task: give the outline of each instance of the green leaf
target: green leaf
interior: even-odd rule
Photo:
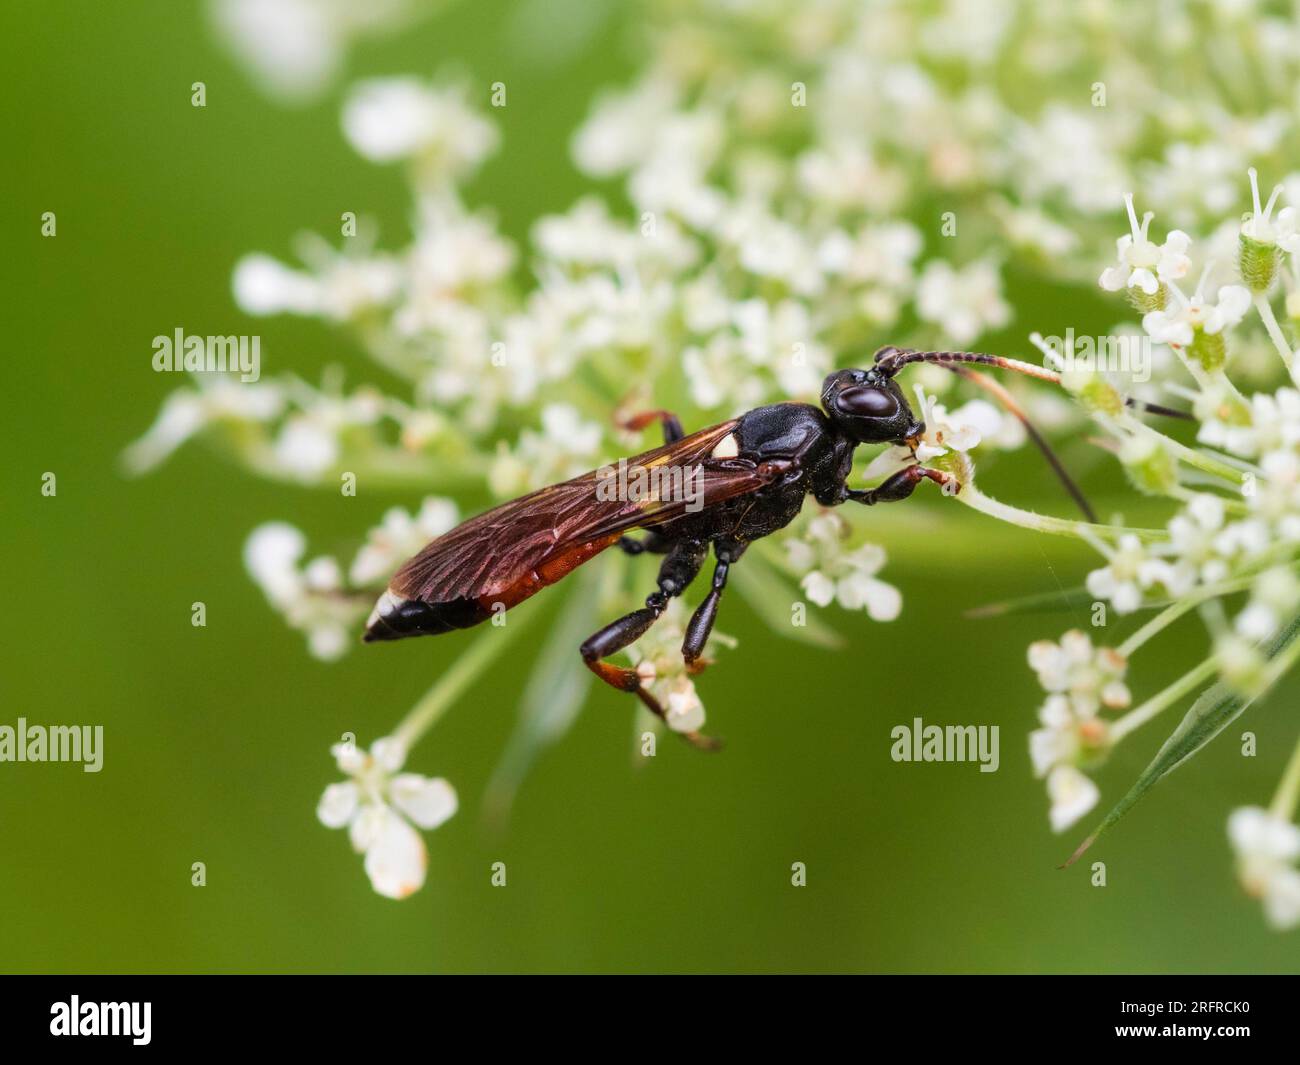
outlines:
[[[840,649],[845,642],[836,629],[821,620],[812,609],[807,612],[805,626],[791,625],[791,604],[804,599],[799,591],[760,553],[750,552],[730,570],[731,582],[745,599],[757,615],[779,634],[811,645],[829,649]]]
[[[1184,763],[1205,746],[1242,713],[1257,697],[1234,691],[1221,682],[1216,682],[1203,691],[1129,791],[1110,811],[1063,865],[1070,866],[1105,832],[1111,828],[1160,780]],[[1292,646],[1300,632],[1300,615],[1296,615],[1285,628],[1271,639],[1264,649],[1267,657],[1272,660]]]
[[[496,820],[507,817],[517,791],[539,753],[565,735],[576,719],[589,691],[593,675],[580,665],[576,649],[600,625],[597,616],[598,590],[601,580],[600,567],[586,567],[573,578],[573,586],[552,626],[522,695],[517,724],[489,781],[485,803],[486,815]]]

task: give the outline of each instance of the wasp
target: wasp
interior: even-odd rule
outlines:
[[[642,429],[658,419],[665,444],[624,461],[629,472],[647,474],[677,466],[697,473],[692,493],[653,492],[642,498],[609,498],[598,470],[536,491],[470,519],[431,542],[398,570],[368,619],[364,640],[381,641],[467,629],[525,600],[615,544],[630,555],[662,554],[656,588],[641,607],[601,628],[580,646],[582,660],[606,685],[634,695],[661,719],[665,710],[633,670],[607,660],[640,638],[699,575],[711,546],[715,560],[709,590],[687,624],[681,651],[688,671],[698,672],[731,570],[752,543],[789,525],[810,495],[825,508],[851,502],[868,506],[905,500],[927,479],[951,494],[962,488],[951,474],[914,461],[873,489],[847,487],[857,446],[884,443],[916,449],[924,433],[894,376],[911,362],[943,365],[987,387],[1018,416],[1091,521],[1091,510],[1045,442],[1000,384],[972,370],[972,364],[1010,370],[1059,384],[1059,376],[1046,368],[995,355],[885,347],[876,352],[871,369],[842,369],[825,377],[818,407],[803,402],[776,402],[686,436],[676,416],[658,409],[625,421],[626,428]],[[717,742],[696,732],[683,734],[697,746],[713,749]],[[1155,413],[1179,415],[1177,411],[1130,399],[1129,403]]]

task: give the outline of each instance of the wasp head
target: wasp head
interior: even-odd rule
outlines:
[[[888,443],[904,444],[924,431],[924,424],[916,420],[901,390],[892,377],[875,368],[866,370],[853,369],[837,371],[827,376],[823,384],[821,399],[823,408],[835,426],[852,439],[860,443]]]

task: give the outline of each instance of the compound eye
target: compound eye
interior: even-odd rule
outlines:
[[[877,418],[891,418],[898,414],[900,408],[897,398],[889,391],[880,388],[864,386],[849,388],[840,392],[836,398],[836,406],[843,413],[851,416]]]

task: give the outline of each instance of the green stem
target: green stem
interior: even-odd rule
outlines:
[[[1156,716],[1165,709],[1210,679],[1217,670],[1217,660],[1211,657],[1114,723],[1109,732],[1110,742],[1117,743],[1125,736]]]
[[[1300,740],[1298,740],[1290,758],[1269,809],[1271,814],[1276,818],[1289,822],[1293,819],[1297,806],[1300,802]]]
[[[1108,525],[1102,525],[1042,515],[1011,506],[986,495],[971,484],[966,484],[955,497],[959,501],[986,515],[1030,530],[1052,534],[1070,536],[1087,541],[1088,536],[1117,538],[1126,534],[1132,534],[1144,541],[1154,541],[1166,536],[1164,530]]]
[[[1300,367],[1278,324],[1271,305],[1263,293],[1255,293],[1254,304],[1265,326],[1267,332],[1283,361],[1294,382],[1300,386]]]
[[[525,626],[516,621],[511,621],[501,627],[489,626],[438,680],[408,713],[391,735],[408,750],[436,723],[472,682],[476,680],[506,648],[519,630]]]
[[[1196,589],[1180,600],[1172,604],[1129,637],[1116,651],[1127,659],[1146,642],[1203,601],[1230,594],[1248,588],[1254,580],[1254,575]]]
[[[1209,493],[1218,499],[1229,512],[1239,515],[1246,515],[1250,513],[1250,509],[1244,502],[1226,497],[1217,491]],[[1185,502],[1190,502],[1198,495],[1207,493],[1194,491],[1181,485],[1176,485],[1168,491],[1169,497]]]
[[[1184,462],[1202,471],[1223,479],[1238,487],[1242,484],[1242,472],[1198,450],[1186,446],[1127,414],[1123,418],[1124,425],[1132,431],[1151,437],[1157,438],[1163,446]]]

